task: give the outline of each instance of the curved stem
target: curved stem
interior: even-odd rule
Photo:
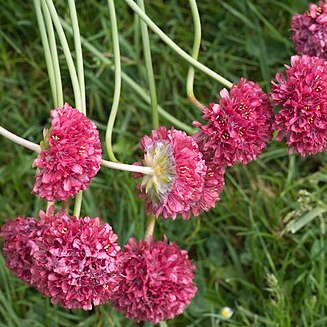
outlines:
[[[62,27],[57,13],[52,0],[45,0],[51,15],[52,20],[58,35],[65,57],[69,71],[72,83],[75,100],[75,105],[78,110],[82,111],[81,93],[76,71],[74,64],[69,47],[67,40]]]
[[[158,111],[161,116],[173,125],[177,127],[191,135],[192,134],[196,133],[197,130],[191,126],[182,122],[166,111],[158,104]],[[87,49],[101,61],[109,67],[109,69],[113,69],[112,61],[108,58],[100,51],[88,41],[85,38],[81,37],[81,42],[83,46]],[[131,78],[124,72],[122,72],[122,78],[146,103],[151,103],[150,98],[146,91],[142,88]],[[61,23],[63,27],[68,33],[73,34],[72,28],[63,20],[61,18]]]
[[[156,91],[155,80],[154,76],[152,63],[150,43],[148,31],[147,26],[142,20],[141,23],[141,32],[143,47],[143,52],[145,63],[146,71],[149,87],[150,96],[152,112],[152,127],[155,131],[159,126],[158,107],[157,96]],[[145,12],[144,1],[142,0],[138,0],[138,3],[142,11]]]
[[[108,2],[110,17],[112,30],[113,48],[114,56],[115,76],[115,80],[113,100],[106,131],[106,146],[109,157],[112,161],[118,161],[115,156],[113,151],[112,144],[112,133],[114,124],[118,110],[120,97],[121,85],[121,68],[120,55],[119,40],[117,24],[116,15],[115,11],[114,0],[108,0]]]
[[[54,75],[56,87],[56,100],[55,107],[59,107],[63,106],[63,96],[61,76],[57,48],[55,36],[52,22],[50,13],[46,4],[42,0],[42,7],[47,30],[49,39],[50,50],[51,52],[52,64],[54,72]]]
[[[101,165],[105,167],[117,170],[133,172],[134,173],[138,173],[151,175],[155,173],[154,172],[153,168],[149,167],[139,166],[135,165],[131,165],[120,163],[103,160],[101,160]],[[0,127],[0,135],[1,135],[10,140],[20,145],[33,151],[38,153],[41,152],[41,148],[39,145],[18,136],[10,132],[1,126]]]
[[[75,49],[76,54],[77,72],[80,90],[81,100],[81,111],[86,115],[85,83],[84,78],[83,58],[82,51],[80,35],[79,27],[76,9],[75,2],[74,0],[70,0],[68,1],[72,24]]]
[[[201,23],[199,14],[197,6],[196,0],[189,0],[189,2],[191,9],[194,26],[194,39],[192,52],[192,56],[196,61],[198,57],[201,41]],[[194,85],[194,75],[195,71],[193,66],[190,66],[188,71],[187,82],[187,95],[190,101],[197,107],[202,110],[205,106],[200,102],[197,99],[194,94],[193,83]]]
[[[217,81],[229,88],[232,86],[232,83],[223,77],[213,71],[193,58],[189,55],[174,42],[151,20],[141,9],[133,0],[124,0],[129,6],[148,26],[155,33],[173,50],[180,56],[189,63]]]
[[[35,9],[36,11],[36,15],[40,32],[41,38],[42,43],[44,51],[46,63],[49,77],[50,86],[54,104],[55,104],[56,107],[57,99],[57,94],[56,83],[53,65],[52,64],[52,58],[48,39],[41,9],[41,4],[40,0],[34,0]]]

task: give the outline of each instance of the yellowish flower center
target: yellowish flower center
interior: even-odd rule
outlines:
[[[143,162],[142,162],[144,166],[151,167],[155,170],[153,175],[145,175],[142,180],[141,186],[145,189],[145,193],[150,197],[151,201],[158,204],[162,202],[165,197],[170,190],[175,177],[175,163],[170,144],[169,143],[157,142],[154,147],[147,151],[144,158]]]

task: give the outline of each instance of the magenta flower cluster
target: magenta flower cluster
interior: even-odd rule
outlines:
[[[144,157],[133,165],[153,168],[153,174],[134,173],[134,177],[140,179],[137,187],[140,197],[144,198],[147,214],[175,219],[179,214],[184,220],[215,207],[224,186],[224,176],[226,168],[256,160],[266,147],[275,130],[279,141],[286,137],[289,153],[298,152],[302,157],[324,151],[327,146],[327,75],[326,50],[327,4],[320,0],[319,5],[310,4],[307,13],[292,17],[292,36],[298,55],[291,58],[291,66],[286,66],[286,74],[278,72],[272,84],[271,95],[266,94],[257,83],[241,78],[238,84],[233,84],[229,92],[224,88],[220,93],[220,99],[205,106],[202,112],[203,122],[192,123],[199,130],[192,136],[172,128],[160,127],[141,139],[140,145]],[[40,211],[40,219],[18,217],[2,226],[0,235],[4,240],[3,250],[8,268],[23,281],[39,290],[43,295],[51,298],[51,302],[69,309],[79,308],[89,310],[110,300],[114,308],[137,322],[146,321],[154,323],[173,318],[182,312],[194,297],[197,289],[194,283],[195,267],[184,250],[179,249],[175,243],[169,243],[165,237],[163,241],[157,241],[150,237],[143,241],[131,238],[121,250],[117,243],[117,236],[110,225],[101,223],[100,218],[83,217],[79,219],[62,211],[55,212],[53,204],[46,212]],[[44,139],[41,143],[42,151],[33,164],[38,168],[33,192],[50,202],[67,200],[88,187],[92,179],[100,169],[101,159],[101,144],[96,126],[80,112],[66,103],[63,107],[51,111],[51,128],[44,131]],[[270,99],[277,106],[282,108],[274,115]]]
[[[298,14],[293,16],[291,25],[292,35],[292,39],[297,53],[301,55],[316,56],[326,60],[327,58],[327,3],[323,1],[319,1],[318,5],[316,4],[309,4],[309,9],[303,14]]]
[[[87,217],[79,219],[69,216],[63,212],[59,212],[55,215],[40,211],[40,219],[18,217],[15,221],[10,221],[1,228],[1,235],[5,240],[3,251],[6,258],[6,262],[11,271],[28,284],[36,288],[44,295],[50,297],[52,303],[59,304],[68,309],[79,308],[90,310],[92,306],[102,304],[108,301],[118,285],[115,281],[116,271],[116,257],[120,249],[117,243],[117,235],[113,233],[111,226],[107,224],[101,224],[100,219]]]
[[[71,309],[91,310],[93,306],[103,304],[111,300],[115,308],[133,320],[158,322],[179,315],[191,301],[197,289],[193,282],[195,268],[185,251],[179,249],[176,244],[149,238],[144,242],[131,239],[121,252],[117,242],[118,238],[108,223],[102,224],[99,218],[82,217],[78,218],[69,215],[62,210],[55,213],[55,207],[51,204],[46,213],[41,210],[39,220],[33,217],[23,218],[19,216],[3,225],[0,234],[4,241],[3,251],[8,268],[17,276],[44,295],[50,298],[52,303]],[[39,157],[34,162],[39,169],[33,191],[49,201],[63,201],[85,189],[99,169],[101,158],[101,145],[95,125],[81,113],[66,103],[65,106],[51,111],[52,122],[50,130],[44,132],[45,139],[41,143],[42,150]],[[152,135],[157,140],[164,140],[156,151],[165,153],[164,158],[172,160],[178,164],[172,168],[171,162],[159,162],[153,183],[166,184],[167,172],[172,173],[173,186],[167,185],[167,202],[158,209],[165,217],[165,212],[169,212],[169,202],[181,202],[179,213],[187,215],[190,209],[189,203],[198,201],[202,195],[196,191],[206,175],[206,166],[195,140],[184,133],[173,129],[168,131],[163,127]],[[144,138],[144,148],[148,147],[152,140]],[[152,197],[161,199],[162,194],[153,192]],[[190,186],[194,187],[182,195],[182,190]],[[153,158],[149,157],[147,161],[156,160],[155,153]]]
[[[16,217],[16,220],[7,222],[1,229],[1,236],[5,240],[3,250],[8,268],[26,283],[34,287],[44,295],[50,297],[53,304],[58,304],[68,309],[80,308],[86,310],[91,310],[93,305],[103,304],[110,300],[115,308],[123,313],[129,318],[138,321],[146,321],[157,322],[171,318],[183,312],[185,306],[189,304],[195,294],[197,289],[193,282],[195,267],[189,259],[186,251],[179,249],[175,243],[168,243],[166,239],[162,241],[154,241],[151,237],[144,241],[137,241],[132,238],[121,252],[117,242],[117,237],[109,224],[101,224],[100,219],[87,217],[79,219],[69,216],[63,212],[45,214],[41,210],[40,219]]]
[[[138,186],[141,197],[145,198],[147,213],[152,213],[157,216],[162,215],[166,218],[175,218],[180,213],[184,219],[189,219],[191,213],[195,216],[214,207],[219,198],[224,185],[225,167],[232,167],[237,163],[245,164],[257,159],[273,136],[273,132],[277,131],[277,140],[281,141],[285,137],[290,154],[296,152],[303,156],[314,154],[324,151],[327,146],[327,72],[326,67],[327,17],[327,4],[321,0],[318,5],[310,4],[307,12],[302,15],[294,15],[292,19],[292,35],[296,50],[301,56],[292,56],[290,66],[286,66],[286,76],[279,71],[272,83],[272,91],[270,95],[266,94],[257,83],[241,78],[238,84],[233,84],[229,92],[225,88],[221,91],[218,103],[211,102],[203,110],[204,123],[198,122],[193,123],[200,131],[192,136],[197,146],[188,141],[188,136],[161,128],[152,132],[151,137],[146,136],[141,140],[140,147],[144,153],[143,160],[134,164],[154,167],[155,173],[152,177],[144,176]],[[272,107],[270,97],[275,105],[282,108],[275,116]],[[177,144],[181,144],[185,151],[176,148]],[[134,176],[140,178],[140,174]]]
[[[37,194],[41,197],[49,201],[59,200],[64,201],[74,196],[81,190],[85,190],[100,168],[101,158],[101,145],[98,132],[95,125],[82,113],[65,103],[64,107],[56,109],[51,111],[51,115],[52,121],[50,130],[45,130],[45,139],[41,144],[43,148],[39,157],[35,159],[34,164],[40,170],[37,174],[33,192]]]
[[[206,124],[195,122],[194,125],[200,128],[203,134],[207,136],[207,140],[204,145],[204,151],[208,150],[213,152],[213,162],[226,166],[233,166],[237,163],[247,164],[250,160],[255,160],[260,153],[266,148],[268,142],[272,136],[272,130],[273,114],[268,95],[255,83],[242,78],[237,85],[233,85],[229,93],[225,88],[220,92],[221,98],[219,104],[211,103],[203,110],[203,117],[206,121]]]
[[[327,64],[323,59],[316,57],[305,56],[293,56],[291,59],[291,67],[287,66],[286,77],[281,73],[277,73],[272,89],[272,98],[275,104],[283,107],[276,116],[274,127],[278,132],[277,140],[281,140],[284,136],[288,145],[290,154],[296,151],[303,156],[324,151],[327,145]]]
[[[155,241],[150,237],[145,241],[138,241],[132,238],[124,247],[118,257],[119,274],[118,281],[119,285],[115,294],[114,292],[112,303],[115,309],[125,314],[127,318],[139,321],[148,321],[153,323],[157,323],[163,320],[171,319],[177,315],[182,313],[186,305],[188,305],[198,289],[193,282],[195,267],[189,259],[186,251],[179,249],[175,243],[168,244],[167,240],[161,241]]]
[[[233,166],[237,163],[247,164],[250,160],[255,160],[265,148],[273,133],[272,127],[274,116],[268,95],[255,83],[242,78],[238,84],[233,85],[229,93],[224,89],[221,93],[219,104],[211,103],[203,109],[203,117],[207,123],[193,123],[200,131],[191,137],[182,132],[173,129],[168,131],[162,127],[152,132],[151,137],[146,136],[141,140],[140,147],[144,153],[143,160],[134,164],[154,167],[155,174],[151,177],[135,174],[136,178],[143,177],[138,185],[141,197],[145,199],[148,214],[152,213],[157,216],[161,215],[165,218],[175,218],[180,213],[184,219],[189,219],[191,213],[195,216],[214,207],[219,198],[224,185],[225,166]]]

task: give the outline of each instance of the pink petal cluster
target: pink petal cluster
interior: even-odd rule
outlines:
[[[112,303],[115,309],[125,314],[127,318],[139,321],[148,321],[154,323],[173,318],[177,315],[182,313],[185,307],[189,304],[196,293],[197,289],[193,282],[195,268],[188,256],[187,251],[179,249],[175,243],[168,244],[166,240],[162,241],[155,241],[150,237],[145,241],[138,241],[133,238],[126,244],[118,257],[119,277],[119,286],[116,293],[114,294]]]
[[[202,211],[207,211],[211,208],[215,207],[216,202],[220,200],[220,193],[222,192],[224,185],[224,180],[225,168],[223,165],[215,163],[214,158],[214,150],[209,150],[205,151],[204,148],[210,137],[202,132],[200,132],[193,135],[194,140],[198,143],[199,148],[203,155],[207,169],[205,177],[204,185],[200,199],[196,205],[193,209],[194,215],[198,215]]]
[[[303,14],[298,14],[293,16],[291,24],[292,34],[292,39],[295,46],[296,52],[301,55],[305,55],[314,56],[320,57],[326,60],[327,58],[327,3],[323,1],[319,1],[319,5],[313,4],[309,4],[309,9]]]
[[[42,150],[39,157],[33,162],[40,170],[37,174],[33,191],[41,197],[51,201],[57,200],[64,201],[75,195],[81,190],[85,190],[100,168],[101,156],[101,145],[98,132],[95,125],[86,117],[82,113],[65,103],[64,107],[56,109],[51,111],[51,115],[52,121],[50,130],[46,136],[46,149]]]
[[[324,151],[327,145],[327,64],[323,59],[316,57],[310,57],[305,56],[293,56],[291,59],[291,67],[286,66],[286,77],[280,72],[276,74],[276,81],[272,81],[272,98],[275,104],[282,107],[275,120],[275,129],[279,131],[277,138],[278,141],[285,137],[289,148],[289,153],[296,151],[303,156]]]
[[[12,272],[26,283],[31,285],[31,268],[33,264],[32,252],[35,247],[33,240],[37,235],[39,230],[39,225],[37,220],[33,217],[29,217],[25,219],[19,216],[14,220],[9,220],[2,226],[0,235],[4,240],[3,252],[6,260],[6,265]]]
[[[254,159],[266,148],[267,142],[271,139],[272,135],[273,111],[267,94],[254,82],[242,78],[237,85],[233,85],[229,93],[225,88],[220,93],[221,97],[219,104],[211,103],[203,110],[203,117],[207,122],[205,125],[195,121],[193,124],[201,129],[203,133],[209,138],[203,147],[203,151],[213,151],[213,161],[219,165],[233,166],[239,162],[245,164]]]
[[[116,270],[116,258],[120,249],[116,242],[117,238],[109,224],[101,224],[100,219],[87,217],[79,219],[69,216],[63,212],[47,215],[41,211],[40,213],[41,221],[31,218],[23,219],[19,216],[15,221],[7,223],[2,230],[2,235],[5,239],[5,253],[7,260],[7,265],[22,279],[38,289],[43,295],[51,297],[51,302],[69,309],[80,308],[91,311],[93,305],[103,304],[108,301],[117,286],[115,274]],[[37,232],[32,232],[32,228]],[[16,263],[17,268],[13,267]]]
[[[165,218],[176,218],[177,214],[181,214],[184,219],[188,219],[193,208],[200,199],[203,189],[206,172],[206,167],[205,162],[196,142],[189,136],[185,133],[174,129],[168,130],[164,127],[161,127],[157,130],[153,130],[151,136],[152,137],[144,136],[139,144],[144,153],[144,158],[142,161],[134,164],[153,167],[154,171],[154,175],[144,175],[138,187],[141,197],[145,198],[147,214],[154,213],[157,217],[161,215]],[[140,177],[140,175],[135,175],[135,177]]]

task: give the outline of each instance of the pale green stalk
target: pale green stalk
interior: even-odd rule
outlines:
[[[58,57],[56,41],[52,22],[50,13],[46,4],[43,0],[42,2],[42,6],[43,14],[45,21],[48,35],[53,68],[56,87],[56,100],[55,107],[59,107],[63,106],[63,96],[61,76],[60,69],[59,61]]]
[[[54,69],[52,63],[52,58],[49,44],[48,37],[46,31],[45,25],[42,14],[41,8],[41,4],[40,0],[34,0],[35,9],[36,11],[36,15],[40,32],[41,38],[42,43],[44,51],[46,63],[49,77],[51,91],[53,99],[54,104],[56,107],[57,99],[56,81],[55,78]]]
[[[155,225],[156,221],[156,216],[154,214],[150,214],[148,217],[148,220],[146,229],[144,239],[146,240],[148,237],[153,235]]]
[[[83,112],[83,103],[79,79],[78,79],[75,67],[66,37],[60,22],[59,18],[52,0],[46,0],[48,8],[50,12],[52,20],[57,32],[65,57],[69,71],[73,88],[76,108],[82,112]],[[83,194],[81,190],[76,196],[75,199],[73,215],[79,218],[80,214]],[[76,34],[79,34],[77,30],[73,28],[74,41],[76,38]]]
[[[118,30],[114,2],[114,0],[108,0],[108,4],[111,24],[112,32],[113,45],[115,74],[115,80],[113,100],[106,131],[106,146],[109,158],[113,161],[118,161],[115,156],[113,151],[112,144],[112,133],[114,124],[118,110],[120,97],[121,87],[121,65],[120,52]]]
[[[192,52],[192,56],[196,61],[198,57],[201,41],[201,23],[199,14],[197,6],[196,0],[189,0],[189,2],[191,9],[194,26],[194,39]],[[197,107],[201,109],[205,107],[202,103],[198,101],[194,94],[193,83],[194,85],[194,75],[195,71],[193,66],[190,66],[188,71],[187,82],[187,95],[190,101]]]
[[[85,85],[84,78],[83,60],[82,51],[78,21],[76,9],[75,2],[74,0],[68,0],[73,30],[74,43],[75,47],[76,56],[77,70],[78,80],[80,92],[80,101],[81,105],[80,109],[83,114],[86,115]],[[79,191],[75,198],[74,207],[74,216],[79,217],[81,209],[82,202],[83,196],[83,192]]]
[[[147,78],[149,86],[151,104],[152,112],[152,127],[155,131],[159,127],[158,106],[157,99],[155,82],[152,64],[151,52],[149,36],[147,26],[142,20],[141,23],[141,32],[143,48],[143,52],[145,63]],[[156,221],[156,217],[151,213],[148,217],[147,227],[145,233],[145,239],[153,235],[155,225]],[[138,4],[144,13],[145,11],[144,0],[138,0]]]
[[[229,88],[232,86],[232,83],[226,79],[204,65],[194,59],[182,49],[174,42],[154,23],[141,9],[133,0],[124,0],[134,12],[147,24],[149,28],[163,40],[166,44],[180,56],[189,63],[220,83]]]
[[[76,9],[75,2],[74,0],[68,0],[70,13],[71,17],[73,31],[75,50],[76,54],[77,72],[78,77],[81,96],[81,101],[82,105],[81,109],[85,116],[86,114],[86,102],[84,74],[83,61],[82,49],[81,42],[79,27]]]
[[[197,131],[189,125],[182,122],[167,112],[158,104],[158,111],[161,116],[173,125],[183,130],[189,134],[193,134]],[[94,55],[111,69],[113,69],[112,61],[108,58],[100,51],[88,41],[85,38],[81,37],[81,42],[83,46],[87,49]],[[126,73],[122,72],[122,78],[141,98],[148,103],[152,103],[149,96],[144,89],[139,86],[133,79],[129,77]],[[72,28],[63,20],[61,18],[61,23],[64,28],[68,33],[73,34]]]
[[[158,106],[156,89],[152,63],[150,43],[148,31],[147,26],[142,20],[141,22],[141,32],[143,47],[143,52],[145,63],[147,78],[149,86],[150,98],[151,102],[152,114],[152,128],[156,130],[159,126]],[[144,1],[142,0],[138,0],[138,4],[144,13],[145,12]]]
[[[72,58],[68,43],[62,27],[57,13],[52,0],[44,0],[47,4],[54,25],[58,35],[61,46],[62,46],[72,83],[75,100],[75,105],[78,110],[82,111],[82,105],[80,88],[78,79],[73,59]]]

